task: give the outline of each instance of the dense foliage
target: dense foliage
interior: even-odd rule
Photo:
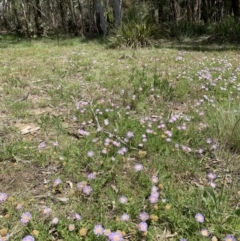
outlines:
[[[29,38],[40,36],[44,36],[55,35],[58,39],[61,34],[69,34],[79,36],[105,36],[111,34],[111,41],[113,46],[143,46],[152,44],[154,39],[164,38],[168,37],[178,39],[180,42],[182,38],[187,37],[199,36],[203,34],[207,34],[216,39],[224,41],[236,42],[240,39],[239,35],[240,29],[239,23],[240,15],[240,0],[229,1],[225,0],[219,0],[215,1],[211,0],[152,0],[148,1],[140,0],[135,1],[129,0],[48,0],[35,0],[31,1],[27,0],[0,0],[0,27],[1,33],[7,33],[12,32],[24,35]],[[131,13],[134,18],[130,17]]]

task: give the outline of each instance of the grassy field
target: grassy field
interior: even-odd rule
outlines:
[[[199,46],[192,48],[170,45],[161,48],[112,50],[102,43],[82,41],[78,39],[60,41],[60,47],[54,41],[12,42],[4,40],[0,44],[0,240],[36,240],[40,241],[61,240],[67,241],[84,240],[139,241],[146,240],[153,241],[178,240],[185,241],[216,240],[229,241],[240,240],[240,184],[240,54],[239,49],[211,46]]]

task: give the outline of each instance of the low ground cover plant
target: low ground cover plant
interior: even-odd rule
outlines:
[[[240,239],[239,210],[239,127],[240,56],[237,49],[228,50],[212,47],[202,51],[192,51],[169,47],[132,50],[113,50],[95,42],[81,42],[77,39],[62,41],[59,46],[50,41],[21,42],[16,45],[4,45],[0,50],[1,55],[0,66],[0,140],[0,240],[111,240],[115,241],[128,240],[182,240],[217,240],[232,241]]]

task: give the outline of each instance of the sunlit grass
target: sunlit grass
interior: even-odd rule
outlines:
[[[238,220],[240,214],[238,174],[239,165],[238,110],[240,83],[239,53],[234,51],[210,52],[192,51],[182,51],[172,48],[128,50],[109,50],[105,45],[94,42],[81,42],[77,39],[60,41],[60,47],[53,41],[34,41],[30,43],[22,42],[1,49],[0,76],[1,85],[0,92],[0,160],[1,164],[0,171],[0,237],[12,240],[60,240],[185,240],[227,240],[239,239],[240,227]],[[31,218],[25,217],[24,225],[21,221],[22,213],[31,213]]]

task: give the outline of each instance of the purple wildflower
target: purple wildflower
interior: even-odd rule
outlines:
[[[211,138],[207,138],[206,141],[206,143],[211,144],[212,143],[212,139]]]
[[[86,186],[86,182],[82,181],[84,182],[81,182],[77,183],[77,187],[80,191],[81,190]]]
[[[109,125],[109,120],[107,119],[104,120],[104,125],[107,125],[105,126]]]
[[[159,188],[156,186],[152,186],[151,190],[151,194],[158,193]]]
[[[62,183],[61,179],[59,178],[57,178],[54,182],[53,186],[55,187],[56,186]]]
[[[123,155],[129,150],[125,147],[122,147],[122,148],[118,150],[118,154]]]
[[[152,203],[153,204],[158,202],[158,197],[154,195],[151,195],[149,198],[150,203]]]
[[[127,213],[125,213],[121,216],[121,220],[124,221],[128,221],[130,217],[129,216]]]
[[[215,182],[211,182],[209,183],[212,188],[215,188],[216,187],[216,183]]]
[[[97,225],[95,226],[93,231],[95,235],[102,235],[104,232],[104,230],[102,226],[101,225]]]
[[[215,173],[211,172],[210,171],[207,175],[207,177],[210,181],[214,181],[216,178],[217,177]]]
[[[83,193],[87,195],[89,195],[92,191],[92,190],[91,186],[87,185],[83,187]]]
[[[140,220],[144,222],[149,219],[149,217],[148,213],[145,212],[141,212],[139,215]]]
[[[167,129],[164,133],[169,137],[172,137],[172,132],[168,130]]]
[[[47,146],[45,142],[41,142],[38,146],[39,149],[43,149]]]
[[[56,217],[52,219],[54,220],[51,221],[52,224],[57,224],[59,221],[60,220]]]
[[[122,241],[123,239],[123,237],[121,233],[117,231],[118,232],[111,232],[109,236],[108,236],[110,241]]]
[[[68,229],[70,232],[74,230],[75,230],[75,225],[73,224],[69,224]]]
[[[127,134],[127,138],[129,139],[133,137],[134,135],[134,133],[130,131],[128,131]]]
[[[80,129],[78,131],[79,134],[85,136],[89,136],[90,134],[90,133],[84,130]]]
[[[59,145],[58,141],[54,141],[56,142],[53,142],[53,146],[55,146],[55,147]]]
[[[119,198],[119,202],[122,204],[126,204],[128,200],[127,197],[123,196],[120,196]]]
[[[236,240],[233,235],[227,235],[224,239],[224,241],[236,241]]]
[[[74,212],[73,216],[75,220],[76,220],[80,221],[81,219],[81,217],[78,213]]]
[[[148,228],[148,226],[146,222],[140,222],[138,225],[138,227],[139,231],[146,232]]]
[[[43,213],[48,215],[49,214],[50,214],[52,210],[51,209],[51,208],[45,206],[43,212]]]
[[[8,197],[6,193],[0,193],[0,203],[2,203],[6,201]]]
[[[94,172],[93,173],[89,173],[87,177],[89,179],[95,179],[96,176]]]
[[[30,235],[29,235],[25,237],[21,240],[24,241],[35,241],[34,237]]]
[[[195,218],[197,221],[198,222],[203,223],[204,221],[204,217],[201,213],[197,213],[195,216]]]
[[[209,231],[205,228],[206,229],[202,229],[200,232],[202,236],[207,237],[209,236]]]
[[[136,164],[134,167],[135,171],[138,172],[143,170],[143,165],[141,164]]]
[[[108,237],[111,233],[111,230],[109,229],[104,229],[104,235]]]
[[[88,151],[87,156],[89,157],[93,157],[94,156],[94,152],[91,150],[92,151]]]
[[[26,212],[22,214],[21,217],[21,222],[24,224],[28,223],[32,218],[32,217],[31,213],[27,212]]]

